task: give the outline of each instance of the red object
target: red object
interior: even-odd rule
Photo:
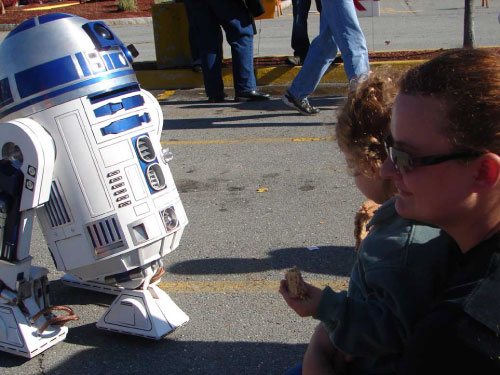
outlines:
[[[366,11],[366,8],[361,4],[359,0],[353,0],[354,2],[355,8],[360,11]],[[375,1],[381,1],[379,0],[372,0]]]
[[[354,4],[357,10],[362,11],[366,11],[366,8],[362,7],[364,6],[358,1],[360,0],[354,0]]]

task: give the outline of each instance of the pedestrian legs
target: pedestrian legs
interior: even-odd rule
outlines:
[[[311,0],[292,0],[293,16],[293,21],[291,41],[291,46],[294,51],[294,56],[300,57],[303,60],[307,54],[310,44],[308,34],[307,22],[308,16],[311,4]]]
[[[201,64],[198,37],[195,26],[195,23],[193,19],[193,12],[191,0],[184,0],[189,27],[188,32],[188,36],[189,40],[192,63],[193,67]]]
[[[320,34],[312,41],[303,66],[290,87],[289,92],[298,99],[305,99],[315,90],[321,79],[340,49],[343,57],[346,74],[349,81],[359,76],[366,75],[369,71],[368,52],[365,38],[359,25],[352,0],[322,1],[322,11],[320,17]]]
[[[223,37],[219,22],[216,15],[206,1],[200,0],[191,0],[192,18],[197,33],[199,45],[200,56],[202,64],[204,82],[206,95],[210,98],[220,98],[224,96],[224,90],[221,67],[222,61],[222,43]]]
[[[221,24],[226,34],[227,41],[231,48],[233,77],[235,92],[239,93],[252,91],[256,89],[256,82],[253,65],[253,27],[249,16],[245,13],[241,17],[230,19],[223,19]]]
[[[332,1],[323,1],[323,13],[327,13],[329,17],[321,18],[321,21],[326,20],[329,28],[333,34],[336,43],[341,52],[347,77],[349,81],[356,77],[366,75],[369,71],[368,50],[365,37],[359,24],[354,5],[353,0],[336,0]]]
[[[295,78],[289,90],[296,98],[301,99],[307,98],[316,88],[324,74],[338,53],[338,48],[336,44],[331,31],[328,27],[324,27],[320,33],[312,42],[310,46],[309,51],[302,67]],[[323,21],[324,10],[321,15],[321,23]]]

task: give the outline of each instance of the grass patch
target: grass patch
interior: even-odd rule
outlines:
[[[119,11],[126,11],[135,10],[137,7],[136,0],[117,0],[117,6]]]

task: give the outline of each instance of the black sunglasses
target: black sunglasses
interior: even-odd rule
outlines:
[[[416,168],[423,166],[428,166],[437,164],[451,160],[477,157],[483,154],[482,152],[472,151],[467,151],[442,155],[434,155],[418,157],[413,157],[407,153],[393,147],[393,139],[391,135],[389,135],[384,142],[384,144],[387,154],[397,171],[402,174],[410,172]]]

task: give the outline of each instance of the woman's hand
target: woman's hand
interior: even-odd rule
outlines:
[[[307,295],[304,299],[292,298],[289,294],[286,280],[282,280],[280,284],[279,292],[283,297],[288,305],[301,317],[313,316],[318,308],[322,292],[322,290],[310,284],[305,283],[307,290]]]

